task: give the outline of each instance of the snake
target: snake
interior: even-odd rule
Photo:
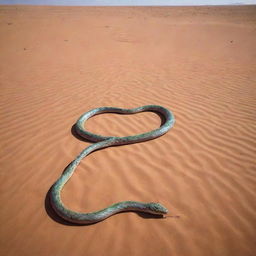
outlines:
[[[173,127],[175,120],[173,113],[166,108],[158,105],[148,105],[130,109],[111,107],[101,107],[93,109],[80,116],[75,125],[75,130],[77,134],[87,140],[94,142],[82,151],[65,169],[60,177],[52,186],[50,190],[50,202],[52,207],[59,217],[69,222],[79,224],[93,224],[102,221],[115,214],[122,212],[133,211],[156,215],[163,217],[168,213],[168,209],[158,202],[150,202],[146,203],[134,201],[124,201],[113,204],[106,208],[93,212],[83,213],[70,210],[64,204],[61,199],[61,192],[64,186],[72,176],[80,162],[89,154],[96,150],[119,145],[123,145],[142,142],[154,139],[161,136],[167,132]],[[84,127],[86,121],[93,116],[104,113],[133,114],[143,112],[154,112],[162,117],[162,123],[159,128],[148,132],[135,135],[122,137],[110,136],[103,136],[89,132]]]

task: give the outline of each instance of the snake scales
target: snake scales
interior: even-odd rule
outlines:
[[[89,224],[101,221],[119,212],[130,211],[136,211],[154,214],[157,215],[163,215],[168,213],[168,211],[165,207],[158,203],[151,202],[149,203],[145,203],[133,201],[125,201],[117,203],[98,211],[87,213],[79,213],[66,208],[61,199],[61,191],[68,180],[70,179],[76,168],[84,157],[96,150],[116,145],[121,145],[135,143],[150,140],[158,137],[166,133],[174,124],[175,120],[173,114],[167,109],[161,106],[153,105],[138,107],[139,108],[128,109],[109,107],[102,107],[90,110],[81,116],[76,123],[75,127],[76,131],[80,136],[96,143],[92,144],[86,148],[72,161],[52,187],[50,191],[50,199],[52,207],[58,215],[69,222],[83,224]],[[85,121],[91,117],[98,114],[105,113],[133,114],[136,113],[143,112],[148,111],[159,113],[164,119],[164,123],[159,128],[146,133],[131,136],[121,137],[108,137],[94,134],[85,130],[84,125]]]

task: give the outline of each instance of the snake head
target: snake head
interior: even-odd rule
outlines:
[[[164,207],[164,206],[159,203],[156,203],[152,202],[148,204],[148,208],[150,213],[159,215],[163,215],[168,213],[168,209]]]

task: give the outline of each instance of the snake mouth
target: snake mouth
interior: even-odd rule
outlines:
[[[165,215],[168,214],[168,210],[166,208],[165,210],[160,212],[161,215]]]

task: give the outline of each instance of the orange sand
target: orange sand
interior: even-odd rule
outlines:
[[[255,255],[256,201],[256,160],[255,155],[256,128],[256,7],[121,7],[58,7],[0,6],[0,34],[1,60],[0,65],[1,107],[1,256],[22,255],[26,256],[65,255],[127,255],[138,256],[169,255],[188,256],[235,255],[244,256]],[[63,191],[63,200],[69,208],[79,211],[93,211],[122,200],[159,201],[170,209],[170,218],[157,219],[132,213],[119,214],[95,225],[87,226],[69,225],[56,217],[49,206],[47,191],[66,167],[88,143],[80,140],[73,135],[71,128],[81,114],[93,108],[104,106],[131,108],[149,104],[163,105],[174,112],[176,119],[175,127],[161,138],[143,143],[99,150],[85,159]],[[159,127],[160,118],[151,112],[128,116],[106,114],[95,117],[86,123],[89,130],[105,135],[130,135]]]

